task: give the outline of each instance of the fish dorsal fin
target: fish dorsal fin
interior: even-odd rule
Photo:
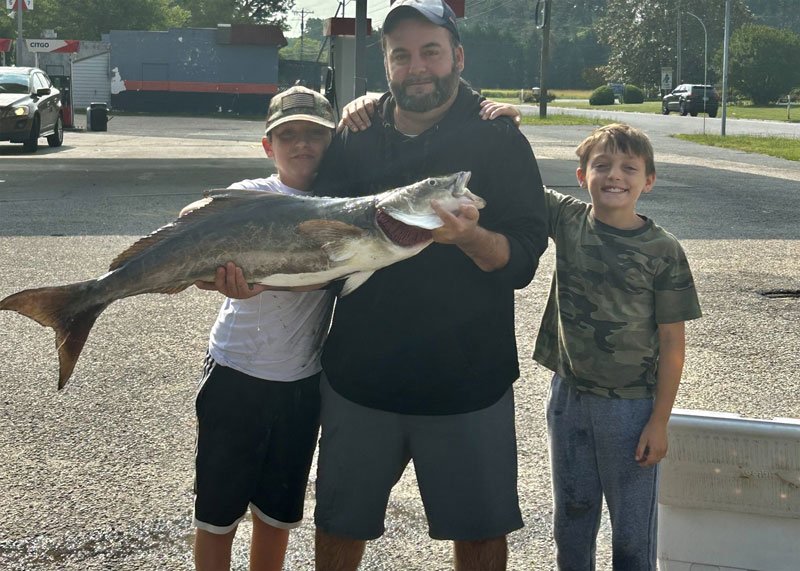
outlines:
[[[267,200],[280,201],[294,200],[297,198],[289,195],[257,190],[233,189],[205,190],[204,196],[212,199],[208,203],[188,212],[173,222],[162,227],[137,241],[114,259],[109,267],[109,271],[115,270],[142,251],[163,240],[172,236],[183,229],[221,211],[230,209],[240,204],[250,204],[254,202]]]
[[[109,271],[114,271],[123,265],[132,258],[142,251],[153,245],[174,234],[180,226],[181,219],[160,228],[145,237],[141,238],[124,251],[119,254],[111,263],[109,267]],[[184,218],[193,214],[189,213]]]
[[[318,243],[331,261],[340,262],[352,257],[357,253],[356,243],[363,236],[364,232],[361,228],[340,221],[321,219],[313,219],[300,223],[296,228],[297,233]]]
[[[234,199],[239,198],[261,198],[265,197],[270,198],[298,198],[297,196],[276,192],[270,191],[251,189],[225,188],[227,189],[208,189],[203,192],[204,197],[216,200],[228,198]]]

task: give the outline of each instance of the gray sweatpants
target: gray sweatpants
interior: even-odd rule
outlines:
[[[613,399],[579,391],[566,383],[557,374],[553,377],[546,407],[554,503],[554,534],[558,571],[593,571],[595,567],[595,543],[601,517],[603,495],[609,508],[612,531],[613,567],[614,571],[655,571],[658,479],[658,465],[645,468],[637,466],[634,456],[640,435],[652,412],[653,399]]]

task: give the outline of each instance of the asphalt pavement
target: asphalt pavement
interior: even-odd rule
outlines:
[[[0,511],[0,568],[11,570],[190,570],[194,429],[194,395],[209,331],[222,296],[192,289],[177,295],[145,295],[115,302],[98,320],[67,389],[56,392],[57,362],[52,331],[10,311],[0,313]],[[674,115],[642,126],[650,135],[656,148],[658,177],[654,190],[642,198],[639,210],[682,240],[695,276],[704,316],[687,326],[687,361],[677,407],[735,413],[754,418],[800,417],[800,298],[763,295],[772,290],[800,290],[800,163],[678,141],[667,136],[698,120]],[[110,260],[139,237],[172,220],[182,206],[198,198],[203,190],[275,171],[259,146],[263,125],[256,120],[118,117],[109,122],[109,132],[66,131],[64,147],[24,155],[20,146],[0,144],[0,298],[25,288],[79,281],[104,274]],[[510,571],[552,570],[550,489],[543,407],[550,374],[530,359],[553,267],[554,251],[550,247],[532,284],[518,293],[516,322],[522,375],[515,387],[519,446],[519,487],[525,527],[509,536]],[[412,472],[409,468],[391,498],[384,537],[369,544],[362,570],[427,571],[453,568],[449,543],[430,540]],[[586,199],[575,183],[575,147],[592,127],[523,127],[537,156],[545,184]],[[285,569],[313,569],[313,468],[304,524],[292,534]],[[246,569],[249,522],[244,521],[234,545],[234,569]],[[609,525],[604,516],[598,546],[598,569],[610,569]],[[623,114],[623,119],[637,125],[639,114]]]

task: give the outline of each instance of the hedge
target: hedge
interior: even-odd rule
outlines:
[[[591,93],[589,100],[590,105],[613,105],[615,101],[614,91],[610,86],[604,85],[606,86],[600,86]]]
[[[638,104],[644,102],[644,94],[642,90],[638,87],[634,85],[630,84],[626,84],[623,93],[622,101],[626,104]]]

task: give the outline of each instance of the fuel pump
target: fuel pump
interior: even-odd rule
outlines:
[[[355,67],[356,51],[356,23],[355,18],[335,17],[324,20],[323,25],[323,34],[329,37],[330,47],[330,59],[326,82],[326,95],[340,118],[344,105],[357,97],[355,85],[356,71]],[[367,19],[367,35],[371,35],[371,20]]]

